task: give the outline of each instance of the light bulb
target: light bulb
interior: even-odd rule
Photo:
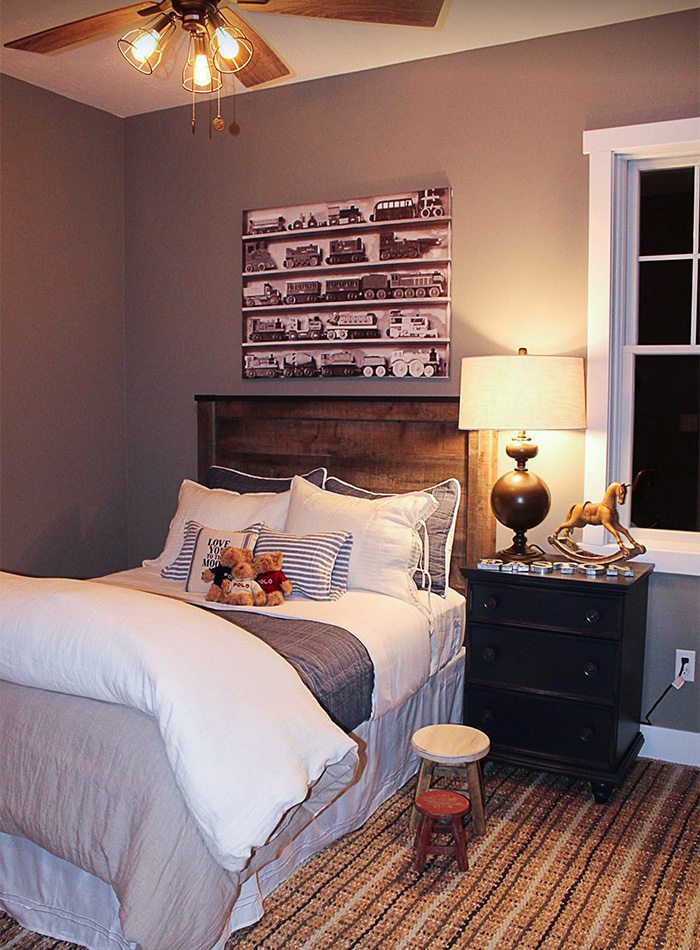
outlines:
[[[228,22],[221,11],[216,11],[211,14],[208,26],[210,42],[214,65],[219,73],[236,73],[249,63],[253,54],[253,47],[242,31]]]
[[[217,48],[218,56],[225,60],[234,61],[240,50],[240,44],[231,34],[227,29],[219,28],[215,32],[215,36],[218,44]]]
[[[205,94],[218,91],[223,84],[218,70],[210,58],[208,38],[207,33],[202,30],[191,36],[187,61],[183,70],[182,80],[184,88],[193,93]]]
[[[165,46],[169,37],[176,28],[170,15],[164,15],[154,21],[144,29],[140,28],[134,29],[125,34],[117,43],[119,50],[130,65],[144,74],[151,74],[158,66],[161,60]]]
[[[211,72],[206,54],[199,53],[195,55],[193,70],[193,77],[194,85],[203,88],[211,86]]]
[[[139,62],[144,63],[151,57],[156,50],[158,42],[158,35],[154,30],[143,31],[140,36],[135,41],[132,47],[134,56]]]

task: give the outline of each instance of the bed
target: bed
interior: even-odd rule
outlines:
[[[12,739],[0,776],[0,906],[28,928],[95,949],[196,950],[223,947],[229,933],[260,918],[265,897],[310,855],[358,826],[417,770],[408,742],[413,731],[428,722],[458,720],[461,713],[464,605],[457,566],[492,549],[492,526],[486,513],[494,452],[483,436],[457,431],[457,399],[250,398],[197,396],[199,482],[213,488],[188,487],[192,495],[231,491],[218,485],[231,469],[252,481],[234,502],[244,510],[266,496],[265,523],[287,493],[291,496],[282,526],[268,525],[270,543],[316,533],[355,506],[362,516],[371,504],[373,518],[422,515],[423,529],[439,504],[426,502],[421,490],[457,478],[462,488],[442,591],[417,573],[420,590],[405,596],[399,574],[388,574],[379,591],[353,582],[337,599],[290,598],[274,615],[284,645],[273,658],[254,609],[216,616],[197,607],[197,596],[164,576],[164,559],[90,584],[86,606],[85,583],[46,579],[36,597],[46,600],[35,648],[25,647],[23,617],[11,668],[0,664],[0,713]],[[290,623],[315,652],[324,642],[332,653],[351,649],[370,658],[370,705],[363,710],[328,707],[322,687],[311,697],[296,644],[284,651]],[[85,636],[76,643],[75,589],[79,585],[82,613],[105,618],[114,601],[119,620],[100,641]],[[73,649],[87,650],[90,678],[59,661],[47,627],[68,627]],[[116,642],[120,653],[138,654],[139,666],[115,677],[111,669],[97,683],[99,668]],[[367,538],[366,556],[346,569],[376,575]],[[344,692],[356,705],[361,692],[359,671]],[[188,698],[186,716],[171,701],[173,693]],[[324,469],[324,486],[299,476]],[[198,676],[207,689],[206,703],[193,688]],[[363,521],[349,546],[361,550]],[[24,579],[5,581],[25,597]],[[131,709],[123,694],[141,690]],[[229,710],[229,693],[234,692],[242,705]],[[226,619],[236,627],[235,646]],[[154,687],[149,664],[159,671]],[[348,642],[332,639],[347,631]]]

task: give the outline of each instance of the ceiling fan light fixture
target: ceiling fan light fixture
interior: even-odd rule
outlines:
[[[207,32],[200,30],[190,33],[190,40],[187,61],[183,69],[182,84],[185,89],[190,92],[204,94],[218,91],[223,85],[220,73],[213,61],[209,47]]]
[[[129,64],[139,71],[145,74],[152,74],[159,64],[169,37],[175,29],[175,25],[170,15],[164,15],[151,22],[147,27],[134,29],[125,34],[118,42],[118,49]]]
[[[212,57],[216,68],[222,73],[234,73],[245,67],[251,60],[253,53],[253,45],[241,30],[229,22],[222,11],[216,10],[209,17],[208,27]]]

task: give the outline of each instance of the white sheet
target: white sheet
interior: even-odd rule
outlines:
[[[292,668],[266,644],[246,632],[179,601],[102,583],[54,578],[27,578],[0,572],[0,677],[12,682],[131,706],[153,716],[158,722],[168,757],[181,791],[215,858],[229,870],[243,869],[253,849],[265,843],[287,810],[306,799],[310,789],[328,767],[337,770],[337,779],[349,783],[357,763],[356,743],[331,722]]]
[[[267,612],[279,616],[308,619],[334,624],[350,631],[366,648],[374,664],[375,678],[373,701],[373,718],[380,716],[412,695],[435,671],[443,666],[461,648],[463,635],[464,597],[450,588],[445,599],[422,591],[418,594],[423,610],[401,600],[370,591],[349,590],[337,601],[314,601],[294,595],[278,607],[252,608],[209,605],[221,610]],[[100,578],[101,582],[149,591],[200,605],[204,602],[202,595],[185,592],[179,583],[163,579],[158,569],[142,567]]]

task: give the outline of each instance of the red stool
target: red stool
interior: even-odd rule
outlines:
[[[421,872],[428,854],[445,854],[454,855],[461,871],[468,871],[468,861],[466,840],[463,819],[470,811],[470,802],[463,794],[441,789],[433,789],[420,794],[415,801],[415,807],[421,817],[414,844],[416,851],[414,870]],[[435,830],[440,832],[451,831],[453,842],[445,844],[432,844],[431,839]]]

